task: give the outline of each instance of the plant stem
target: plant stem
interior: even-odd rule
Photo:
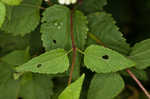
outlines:
[[[128,69],[126,71],[132,78],[132,79],[136,80],[135,81],[145,94],[148,98],[149,99],[150,99],[150,95],[147,90],[146,90],[142,84],[132,72]],[[105,47],[106,47],[104,43],[102,41],[101,43],[101,39],[100,41],[96,36],[91,33],[88,33],[89,37],[91,37],[91,39],[95,40],[97,43]]]
[[[74,10],[72,8],[71,13],[70,19],[71,29],[71,33],[72,47],[73,51],[72,60],[72,65],[70,71],[68,83],[68,85],[70,85],[72,80],[72,76],[73,72],[76,59],[76,47],[74,39],[73,26],[73,14]]]
[[[145,94],[148,98],[149,99],[150,99],[150,95],[147,90],[146,90],[142,84],[136,77],[128,68],[126,71],[132,78],[132,79],[136,80],[135,81]]]
[[[78,48],[76,48],[78,52],[84,55],[85,53],[81,50]]]

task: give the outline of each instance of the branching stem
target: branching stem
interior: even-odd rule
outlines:
[[[72,59],[72,63],[69,76],[68,85],[70,85],[72,80],[72,76],[73,72],[76,59],[76,47],[74,39],[73,26],[73,17],[74,9],[71,10],[70,22],[71,28],[71,33],[70,31],[71,35],[72,45],[73,52]]]
[[[132,78],[132,79],[136,80],[135,81],[145,94],[148,98],[149,99],[150,99],[150,95],[147,90],[146,90],[142,84],[132,72],[128,69],[126,71]],[[106,47],[102,41],[101,43],[101,39],[100,41],[96,36],[91,33],[88,33],[88,36],[92,39],[94,40],[99,44],[105,47]]]

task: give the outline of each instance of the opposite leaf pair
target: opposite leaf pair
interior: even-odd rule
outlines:
[[[85,50],[84,55],[84,63],[87,67],[93,71],[95,71],[98,73],[106,73],[119,71],[130,67],[135,66],[135,63],[132,61],[126,58],[122,55],[117,52],[114,51],[110,49],[95,45],[91,45]],[[32,59],[28,62],[16,68],[17,72],[31,72],[38,73],[53,74],[62,73],[66,71],[69,67],[69,60],[67,55],[69,52],[67,53],[65,50],[61,49],[56,49],[47,52],[39,56]]]

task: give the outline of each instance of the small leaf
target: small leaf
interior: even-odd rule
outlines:
[[[83,0],[80,6],[79,7],[80,9],[87,13],[90,13],[102,10],[105,5],[107,4],[107,0]]]
[[[32,59],[26,63],[16,68],[17,71],[20,72],[32,72],[52,74],[60,73],[64,72],[68,69],[69,65],[69,62],[66,51],[65,51],[62,49],[54,49],[56,50],[52,50],[45,53],[39,56]]]
[[[80,95],[80,93],[82,86],[85,76],[84,73],[80,78],[66,88],[60,95],[58,99],[79,99]]]
[[[6,13],[6,9],[5,5],[1,2],[0,3],[0,29],[5,19]]]
[[[98,12],[96,13],[95,13],[88,15],[89,26],[90,32],[98,38],[98,40],[99,40],[104,43],[107,47],[117,51],[126,55],[129,53],[130,48],[128,43],[126,43],[126,39],[122,37],[124,36],[123,35],[119,30],[119,28],[114,24],[116,23],[112,16],[110,15],[112,14],[108,14],[104,12]],[[89,37],[88,42],[90,44],[94,44],[95,42],[93,39],[92,41]]]
[[[137,63],[136,66],[137,69],[145,69],[150,66],[150,39],[148,39],[143,41],[142,41],[136,44],[135,45],[132,49],[132,50],[129,57]]]
[[[23,2],[18,6],[8,6],[7,9],[7,19],[4,23],[2,27],[2,30],[6,32],[7,33],[9,33],[16,36],[16,35],[20,35],[23,36],[28,33],[29,33],[34,30],[35,30],[35,29],[39,23],[40,21],[40,6],[42,2],[42,0],[23,0]]]
[[[101,99],[99,98],[104,99],[112,99],[116,96],[123,90],[124,86],[124,82],[122,78],[119,74],[115,73],[111,73],[109,74],[95,74],[95,75],[92,80],[90,86],[88,93],[88,98],[86,99]]]
[[[23,1],[21,0],[0,0],[3,2],[9,5],[18,5]]]
[[[135,64],[133,61],[132,61],[128,59],[122,55],[117,52],[114,51],[110,49],[102,47],[103,46],[94,45],[92,45],[88,47],[85,51],[84,62],[87,67],[93,71],[96,71],[98,73],[106,73],[119,71],[124,69],[129,68],[136,65]]]

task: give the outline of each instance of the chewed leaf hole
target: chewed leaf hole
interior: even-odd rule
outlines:
[[[24,99],[22,97],[18,97],[18,99]]]
[[[37,68],[39,68],[43,65],[41,64],[39,64],[38,63]]]
[[[108,55],[105,55],[101,57],[106,60],[110,58],[109,57]]]
[[[56,40],[52,40],[54,41],[52,42],[56,44]]]

